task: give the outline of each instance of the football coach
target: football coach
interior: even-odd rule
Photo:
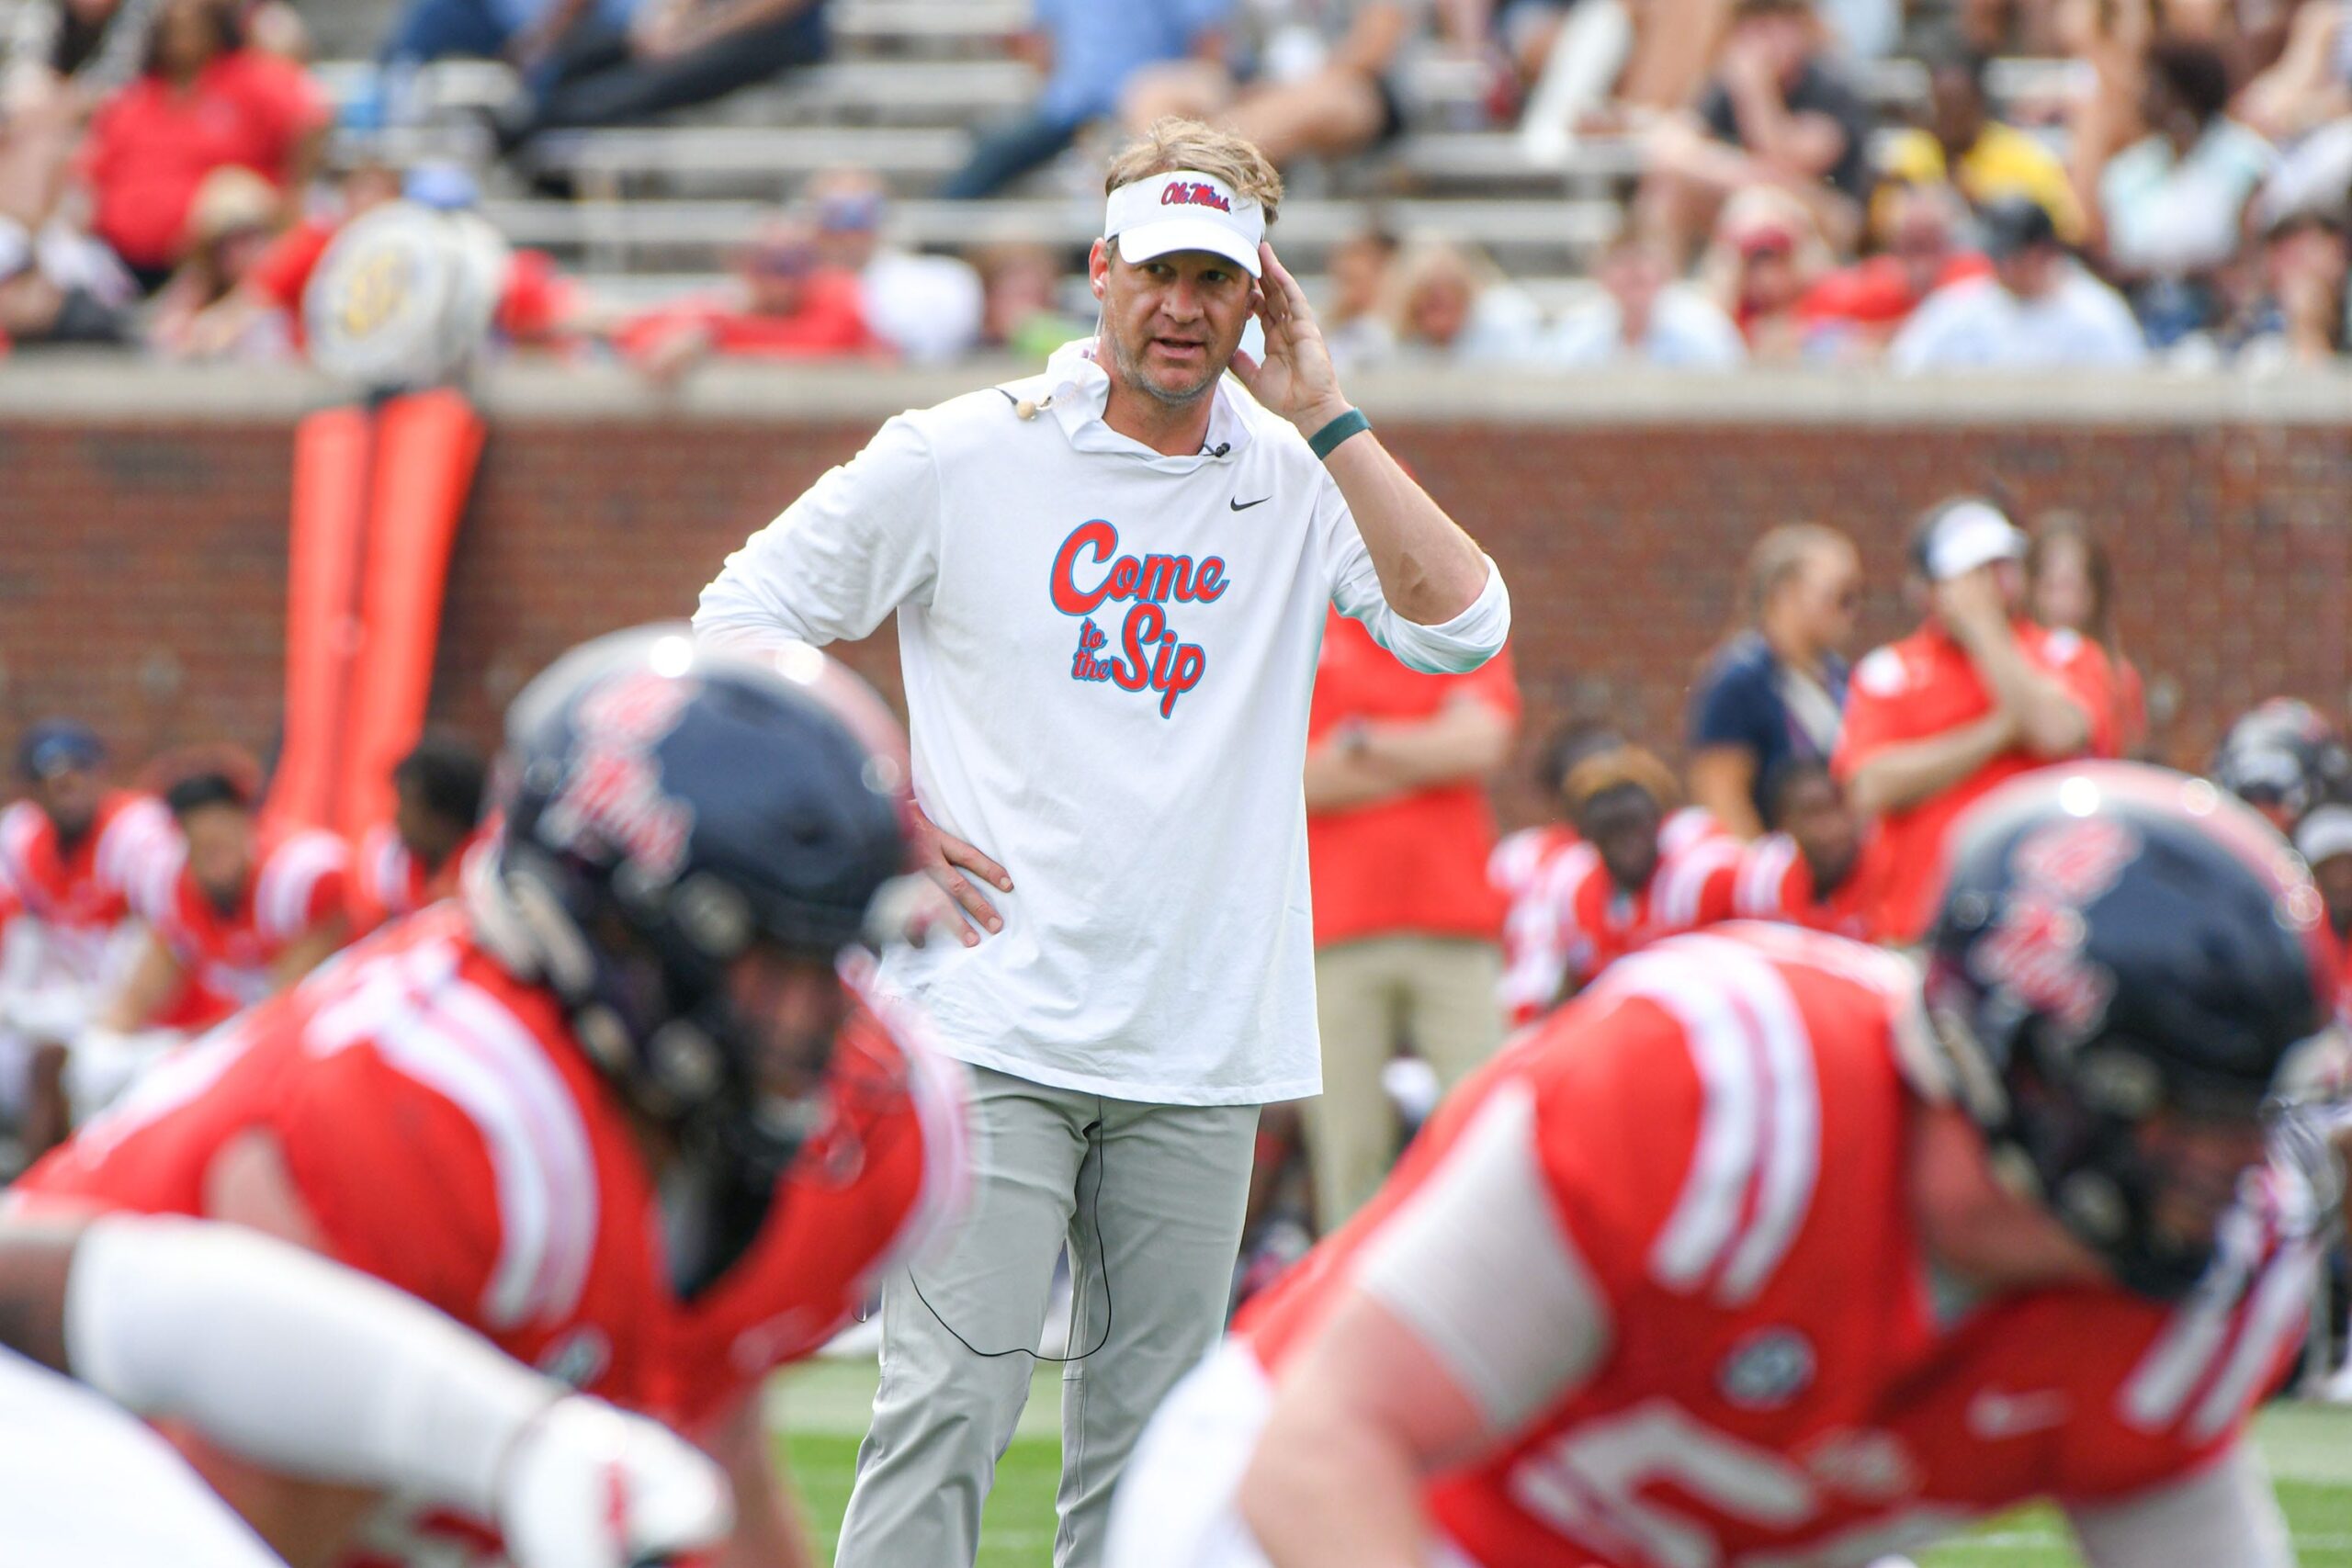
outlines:
[[[853,460],[830,471],[729,559],[699,601],[703,635],[861,638],[897,611],[925,861],[959,906],[958,937],[889,954],[884,982],[928,1010],[940,1048],[971,1066],[978,1160],[970,1212],[941,1253],[884,1281],[881,1380],[838,1551],[840,1568],[969,1568],[994,1468],[1024,1402],[1057,1252],[1068,1240],[1077,1291],[1064,1392],[1057,1568],[1101,1562],[1112,1488],[1145,1419],[1220,1334],[1261,1106],[1319,1090],[1302,765],[1324,607],[1334,603],[1409,667],[1434,672],[1475,669],[1504,645],[1510,601],[1493,562],[1400,467],[1343,396],[1305,293],[1262,240],[1281,199],[1280,175],[1250,142],[1193,122],[1166,120],[1116,157],[1089,268],[1100,328],[1052,355],[1043,374],[892,418]],[[1261,359],[1238,351],[1253,314],[1265,330]]]

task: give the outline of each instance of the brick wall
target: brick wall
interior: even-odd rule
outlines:
[[[2024,510],[2071,506],[2109,534],[2118,555],[2124,638],[2159,698],[2177,690],[2180,715],[2161,738],[2184,759],[2200,755],[2222,718],[2265,694],[2287,690],[2340,709],[2352,672],[2346,596],[2352,590],[2352,429],[2330,424],[1953,425],[1440,423],[1385,419],[1386,438],[1500,561],[1515,591],[1520,665],[1536,732],[1566,708],[1611,711],[1670,746],[1693,665],[1727,621],[1740,556],[1760,526],[1804,516],[1843,526],[1861,542],[1871,580],[1864,637],[1901,631],[1899,536],[1914,510],[1955,488],[2000,483]],[[279,694],[289,429],[284,419],[59,423],[19,413],[0,430],[0,733],[44,712],[76,711],[100,723],[127,755],[224,735],[256,749],[269,743]],[[496,422],[455,561],[434,705],[444,719],[487,738],[499,705],[533,669],[582,633],[685,611],[724,553],[872,429],[870,418],[792,425],[766,420],[515,417]],[[887,634],[853,656],[889,690],[897,685]],[[1523,816],[1530,803],[1513,785],[1505,810]]]

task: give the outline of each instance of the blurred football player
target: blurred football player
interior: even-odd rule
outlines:
[[[2213,780],[2254,807],[2283,832],[2292,834],[2304,815],[2328,801],[2352,799],[2352,754],[2335,726],[2310,704],[2291,698],[2273,698],[2255,706],[2233,722],[2216,752],[2211,770]]]
[[[348,851],[343,840],[319,829],[265,830],[256,821],[254,783],[242,767],[202,765],[177,773],[162,797],[178,831],[167,851],[140,868],[131,890],[132,906],[146,928],[127,973],[73,1045],[64,1069],[68,1097],[77,1121],[104,1107],[185,1039],[294,984],[348,940]]]
[[[392,770],[396,803],[394,818],[362,834],[352,868],[352,924],[356,931],[371,931],[386,919],[409,913],[456,893],[465,857],[482,840],[488,762],[475,748],[453,736],[428,733]]]
[[[19,1144],[28,1155],[39,1155],[63,1136],[70,1122],[62,1077],[68,1046],[91,1024],[137,937],[128,927],[130,889],[141,869],[168,858],[174,835],[169,814],[155,797],[108,785],[104,748],[96,733],[75,721],[51,719],[30,726],[21,739],[17,761],[28,796],[0,811],[0,1111],[17,1111]]]
[[[2130,764],[2081,763],[2027,776],[1989,795],[1955,828],[1952,869],[1931,926],[1926,980],[1896,955],[1791,927],[1737,922],[1631,955],[1448,1101],[1374,1203],[1241,1318],[1227,1346],[1170,1398],[1137,1452],[1114,1527],[1114,1568],[1700,1567],[1864,1563],[2038,1495],[2058,1499],[2095,1568],[2284,1568],[2292,1549],[2244,1426],[2288,1365],[2308,1312],[2316,1243],[2338,1187],[2318,1107],[2278,1109],[2334,1044],[2318,897],[2299,861],[2264,823],[2206,783]]]
[[[1780,921],[1858,939],[1868,935],[1867,913],[1861,897],[1865,880],[1857,874],[1865,849],[1864,829],[1826,763],[1813,758],[1791,758],[1770,772],[1763,784],[1770,831],[1746,845],[1734,860],[1713,862],[1702,870],[1691,930],[1735,919]]]
[[[808,1558],[760,1418],[765,1373],[819,1347],[953,1202],[965,1169],[957,1084],[896,1018],[864,1000],[865,965],[852,957],[877,891],[899,874],[906,852],[892,776],[820,696],[824,666],[697,651],[683,626],[618,634],[576,649],[527,686],[508,713],[499,840],[468,870],[460,897],[396,922],[291,993],[244,1014],[155,1073],[25,1179],[36,1198],[233,1219],[311,1246],[420,1295],[532,1365],[694,1436],[725,1461],[736,1488],[740,1561],[796,1565]],[[402,1500],[362,1521],[363,1501],[200,1456],[208,1475],[290,1559],[424,1561],[481,1543],[481,1521],[434,1519]]]
[[[1521,978],[1528,999],[1514,1012],[1514,1021],[1526,1022],[1585,987],[1613,962],[1659,938],[1696,925],[1699,897],[1712,873],[1736,863],[1741,841],[1722,832],[1710,815],[1678,806],[1679,791],[1670,770],[1646,749],[1621,743],[1586,757],[1566,776],[1561,792],[1579,843],[1551,859],[1536,894],[1550,906],[1545,945]]]
[[[140,1416],[179,1424],[246,1458],[323,1483],[400,1489],[499,1520],[521,1568],[634,1568],[711,1545],[725,1535],[730,1512],[723,1473],[676,1436],[530,1371],[420,1303],[377,1282],[248,1231],[178,1219],[113,1215],[82,1224],[0,1220],[0,1505],[10,1562],[108,1568],[282,1568],[281,1562]]]

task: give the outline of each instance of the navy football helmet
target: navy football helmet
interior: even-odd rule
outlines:
[[[862,937],[870,906],[905,861],[898,761],[858,739],[827,692],[855,679],[807,646],[753,655],[700,648],[679,624],[619,632],[575,648],[530,683],[510,706],[496,797],[504,819],[495,853],[470,868],[467,899],[486,946],[512,970],[555,991],[588,1055],[631,1105],[757,1189],[786,1167],[822,1111],[819,1101],[781,1103],[760,1089],[758,1021],[738,1016],[727,983],[730,964],[762,942],[829,962]]]
[[[2309,1136],[2310,1119],[2281,1109],[2329,1043],[2334,958],[2320,929],[2323,904],[2300,860],[2263,820],[2210,784],[2152,766],[2094,763],[2040,771],[1991,794],[1954,826],[1947,886],[1928,942],[1925,999],[1962,1102],[1987,1134],[2003,1179],[2037,1196],[2133,1291],[2163,1300],[2186,1294],[2212,1258],[2212,1237],[2182,1237],[2161,1222],[2159,1200],[2187,1175],[2155,1152],[2148,1134],[2156,1123],[2268,1130],[2283,1192],[2301,1194],[2313,1212],[2332,1205],[2340,1184],[2324,1139]]]
[[[2286,833],[2316,806],[2352,795],[2352,757],[2336,728],[2310,704],[2292,698],[2272,698],[2242,715],[2231,727],[2215,753],[2210,773],[2216,783],[2253,806]]]

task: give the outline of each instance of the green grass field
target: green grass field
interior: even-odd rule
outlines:
[[[2283,1404],[2269,1411],[2260,1426],[2261,1439],[2296,1537],[2301,1568],[2352,1568],[2352,1411]],[[865,1428],[875,1380],[875,1369],[863,1362],[819,1362],[796,1370],[780,1382],[776,1393],[790,1465],[805,1505],[829,1559],[848,1495],[858,1440]],[[1050,1560],[1058,1456],[1058,1379],[1054,1368],[1039,1369],[1030,1404],[999,1472],[985,1520],[979,1568],[1043,1568]],[[1969,1539],[1925,1558],[1926,1568],[2074,1568],[2077,1562],[2055,1517],[2036,1509],[1989,1522]]]

